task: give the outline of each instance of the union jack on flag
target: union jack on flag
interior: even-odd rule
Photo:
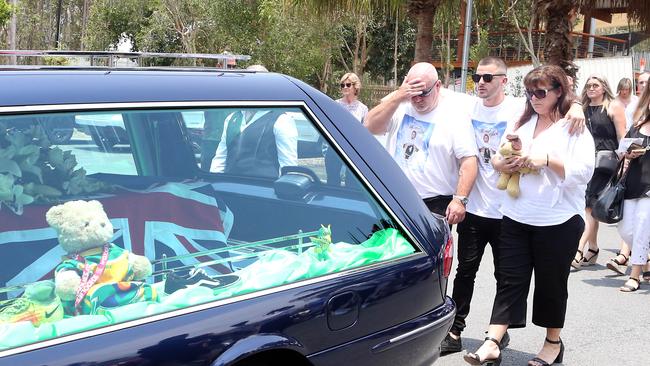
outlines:
[[[226,247],[227,238],[233,223],[233,215],[223,200],[219,199],[212,186],[203,182],[169,183],[145,190],[132,190],[122,189],[113,194],[92,198],[101,202],[114,228],[113,243],[136,254],[145,255],[151,260],[199,252]],[[25,207],[23,215],[17,215],[6,209],[0,210],[0,287],[20,285],[54,277],[53,271],[66,253],[59,247],[55,230],[47,225],[45,214],[51,206],[33,204]],[[207,256],[189,257],[167,264],[171,267],[194,265],[229,256],[224,253]],[[230,268],[224,265],[205,268],[212,274],[228,272]],[[5,294],[0,294],[0,298],[5,298]],[[20,294],[14,291],[11,296]]]

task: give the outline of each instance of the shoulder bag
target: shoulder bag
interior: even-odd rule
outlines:
[[[623,216],[625,186],[625,182],[627,174],[627,170],[624,171],[624,163],[625,159],[621,159],[615,171],[610,180],[602,191],[598,195],[598,197],[592,208],[592,216],[602,222],[611,224],[616,223],[622,220]]]

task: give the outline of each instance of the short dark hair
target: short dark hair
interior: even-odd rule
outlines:
[[[506,71],[507,73],[507,66],[506,64],[501,58],[493,56],[488,56],[481,59],[478,64],[480,66],[495,65],[501,70],[505,73]]]

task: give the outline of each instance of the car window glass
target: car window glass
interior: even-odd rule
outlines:
[[[215,108],[199,112],[183,112],[182,115],[190,137],[197,151],[197,163],[200,169],[211,172],[237,174],[271,178],[277,178],[281,173],[282,166],[303,166],[309,168],[323,181],[328,181],[328,173],[339,176],[346,173],[338,156],[332,153],[332,160],[337,159],[338,169],[336,173],[327,171],[325,157],[327,147],[322,136],[309,117],[298,108],[272,108],[244,107],[242,108]]]
[[[229,298],[394,260],[418,251],[369,189],[362,185],[334,148],[328,147],[313,121],[298,107],[232,108],[107,110],[1,117],[0,122],[0,350],[7,349]],[[221,163],[215,163],[220,141],[230,140],[233,147]],[[228,132],[228,123],[237,120],[250,126]],[[337,185],[329,182],[327,170],[335,170],[341,180]],[[327,154],[341,162],[338,168],[328,168]],[[280,163],[277,152],[284,149],[285,156]],[[277,134],[284,133],[278,144]]]

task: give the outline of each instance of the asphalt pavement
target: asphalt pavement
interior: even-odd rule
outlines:
[[[562,365],[580,366],[587,365],[650,365],[650,283],[642,282],[640,289],[633,293],[623,293],[618,290],[628,277],[624,276],[615,276],[613,272],[605,267],[606,263],[617,252],[620,239],[615,226],[601,224],[598,241],[600,246],[600,251],[597,264],[571,273],[569,280],[569,295],[566,322],[561,336],[566,348]],[[491,250],[487,248],[478,273],[470,313],[467,319],[467,327],[462,335],[463,352],[441,357],[434,366],[467,365],[461,357],[468,351],[475,351],[483,341],[489,320],[495,292],[495,285]],[[502,365],[526,365],[528,360],[534,357],[544,341],[545,330],[531,323],[532,303],[532,290],[528,300],[528,322],[525,328],[510,330],[511,340],[510,345],[504,350]],[[446,292],[451,296],[453,285],[453,277]],[[457,261],[455,256],[452,277],[455,273]]]

